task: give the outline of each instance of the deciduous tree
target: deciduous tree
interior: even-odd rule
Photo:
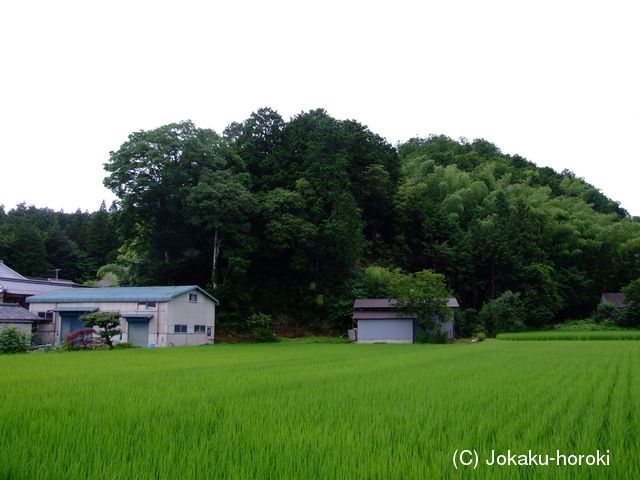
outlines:
[[[451,310],[447,305],[451,292],[446,285],[444,276],[436,273],[432,270],[424,270],[411,274],[406,274],[396,271],[392,273],[389,283],[389,290],[392,298],[396,300],[395,309],[400,312],[411,314],[416,314],[418,320],[424,329],[430,331],[436,329],[437,323],[449,321],[452,315]]]
[[[141,261],[131,267],[146,266],[146,283],[172,284],[183,281],[185,271],[191,270],[190,283],[194,283],[193,272],[201,271],[203,253],[198,248],[199,230],[187,221],[188,216],[185,211],[185,203],[191,196],[192,191],[200,184],[206,185],[213,172],[220,170],[235,172],[243,170],[242,160],[234,154],[226,140],[211,130],[198,128],[190,121],[167,125],[150,131],[142,131],[131,134],[119,150],[110,152],[110,157],[104,168],[110,173],[103,183],[119,197],[116,219],[127,249]]]

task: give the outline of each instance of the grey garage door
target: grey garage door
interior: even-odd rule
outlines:
[[[148,322],[135,323],[128,323],[128,341],[134,344],[134,346],[141,347],[148,347],[148,340],[149,326]]]

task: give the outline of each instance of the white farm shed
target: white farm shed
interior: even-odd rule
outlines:
[[[356,299],[354,303],[354,312],[352,317],[356,328],[356,335],[358,343],[413,343],[414,336],[421,328],[415,314],[406,314],[395,310],[396,299]],[[447,331],[450,339],[454,337],[453,321],[436,323],[441,331]],[[450,309],[459,307],[456,298],[449,298],[447,305]]]
[[[51,318],[50,323],[39,323],[36,335],[42,343],[59,344],[66,334],[85,327],[79,318],[86,313],[97,312],[119,312],[121,316],[120,327],[122,334],[113,340],[117,342],[130,342],[139,347],[154,345],[159,347],[200,345],[214,342],[215,324],[215,309],[219,301],[198,286],[170,286],[168,287],[128,287],[77,289],[61,289],[29,297],[27,301],[30,311],[42,317]]]

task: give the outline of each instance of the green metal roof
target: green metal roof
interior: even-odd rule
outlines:
[[[197,286],[169,286],[165,287],[157,286],[152,287],[113,287],[82,289],[68,288],[56,290],[32,296],[25,299],[29,303],[64,303],[87,302],[146,302],[153,301],[160,302],[169,301],[176,297],[195,290],[198,291],[219,305],[219,301],[201,288]]]

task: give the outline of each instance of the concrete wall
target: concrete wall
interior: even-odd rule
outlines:
[[[26,333],[31,335],[32,331],[32,322],[18,322],[4,321],[0,323],[0,330],[11,327],[17,327],[22,333]]]

